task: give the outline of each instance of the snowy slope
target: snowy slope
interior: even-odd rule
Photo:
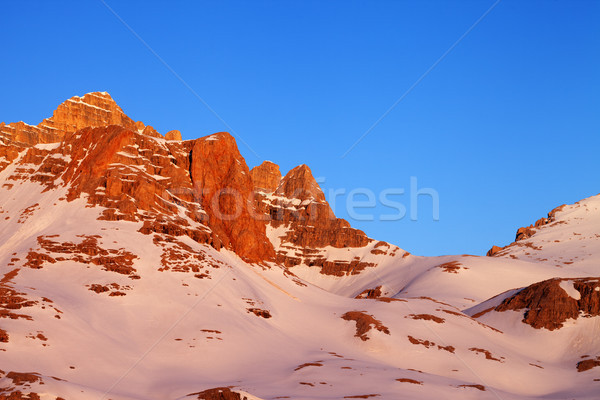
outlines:
[[[433,398],[441,395],[451,398],[552,398],[590,381],[574,370],[575,356],[568,346],[556,355],[546,350],[574,342],[582,331],[598,329],[598,318],[584,320],[561,332],[540,332],[513,319],[480,319],[503,334],[458,312],[467,303],[481,301],[509,288],[522,286],[554,275],[547,265],[507,259],[459,256],[438,258],[398,257],[355,276],[341,278],[311,275],[310,267],[292,269],[296,275],[318,281],[319,287],[305,282],[303,287],[276,264],[267,269],[245,263],[231,252],[200,245],[190,240],[185,243],[220,263],[220,268],[208,267],[210,279],[197,279],[190,273],[157,270],[160,251],[149,236],[138,233],[141,224],[121,221],[97,221],[101,209],[85,207],[83,200],[67,203],[59,190],[44,193],[41,185],[25,182],[2,193],[4,215],[14,216],[1,226],[2,264],[37,247],[37,237],[59,235],[51,240],[78,243],[83,235],[101,234],[100,247],[131,250],[137,257],[133,266],[142,279],[137,280],[83,263],[65,260],[36,269],[21,268],[10,284],[38,305],[20,310],[34,319],[2,320],[2,328],[11,333],[0,366],[3,371],[36,372],[45,377],[55,376],[67,382],[44,378],[45,386],[31,385],[33,391],[66,397],[97,398],[110,389],[110,398],[128,399],[177,398],[210,387],[233,385],[265,399],[281,396],[310,399],[375,394],[380,398]],[[340,318],[345,312],[357,310],[373,316],[389,330],[389,335],[371,328],[366,342],[355,336],[355,323]],[[386,302],[368,299],[351,299],[366,287],[379,284],[401,301]],[[87,285],[114,283],[126,288],[124,297],[92,292]],[[437,266],[453,260],[461,263],[456,274]],[[265,319],[248,312],[248,307],[268,310],[272,317]],[[39,204],[23,224],[16,221],[34,203]],[[598,345],[591,337],[578,353],[588,353]],[[484,384],[486,391],[459,385]],[[486,355],[471,348],[487,350],[493,359],[486,359]],[[427,296],[453,305],[445,305],[419,296]],[[395,379],[412,379],[423,384],[400,382]],[[12,173],[10,167],[0,175],[0,180]],[[295,370],[305,363],[321,364]],[[595,398],[588,396],[584,389],[579,398]],[[41,333],[47,340],[32,338]],[[452,345],[453,351],[441,349]]]
[[[600,194],[580,201],[574,204],[562,207],[555,213],[554,222],[534,228],[534,234],[526,239],[514,242],[495,255],[498,257],[525,260],[554,266],[557,268],[572,271],[574,275],[584,274],[598,275],[598,266],[600,262],[600,255],[598,251],[598,245],[600,238]]]

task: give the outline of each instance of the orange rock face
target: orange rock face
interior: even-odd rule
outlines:
[[[104,208],[102,219],[113,220],[144,221],[144,232],[176,233],[189,236],[196,241],[217,246],[207,226],[190,226],[189,222],[178,215],[179,211],[177,204],[186,209],[190,219],[201,223],[204,217],[199,205],[194,202],[192,184],[189,174],[191,142],[167,142],[115,125],[106,127],[85,128],[73,133],[66,134],[62,142],[46,150],[30,146],[23,156],[21,163],[37,167],[24,169],[17,168],[17,173],[11,178],[41,182],[49,190],[61,184],[68,187],[68,201],[73,200],[85,195],[91,205],[97,205]],[[178,228],[165,231],[164,226],[174,226]]]
[[[250,172],[254,186],[255,190],[262,190],[266,191],[270,193],[274,192],[277,188],[281,180],[281,174],[279,166],[269,161],[264,161],[261,165],[254,167]]]
[[[0,343],[8,343],[9,341],[9,337],[8,333],[4,330],[0,328]]]
[[[182,140],[182,136],[180,131],[176,130],[171,130],[165,134],[165,139],[168,140],[180,141]]]
[[[62,132],[41,128],[37,126],[29,125],[23,122],[15,122],[17,123],[4,124],[0,125],[0,135],[21,146],[31,146],[40,143],[44,144],[47,143],[52,143],[60,141],[63,136]]]
[[[298,199],[302,201],[307,200],[311,200],[322,203],[326,202],[325,197],[320,187],[313,176],[309,167],[303,164],[289,171],[281,182],[275,193],[276,194],[291,199]]]
[[[108,93],[102,92],[87,93],[82,97],[75,96],[61,104],[54,112],[52,117],[44,120],[38,126],[38,128],[52,130],[63,134],[73,133],[83,128],[90,127],[97,127],[111,125],[118,125],[131,130],[136,130],[136,125],[134,121],[129,118],[115,102]]]
[[[275,251],[266,236],[265,217],[259,213],[254,198],[253,184],[247,165],[238,150],[234,139],[229,133],[220,133],[204,138],[195,140],[191,152],[191,175],[196,199],[208,215],[208,224],[226,247],[230,247],[241,257],[253,262],[274,259]]]
[[[159,133],[151,126],[147,126],[143,129],[142,134],[153,137],[159,138],[163,138],[163,136]]]
[[[62,142],[49,151],[31,147],[23,157],[23,163],[38,165],[37,170],[23,170],[15,179],[38,180],[50,189],[54,188],[59,180],[68,185],[69,189],[67,200],[71,201],[86,194],[89,203],[105,207],[102,219],[113,220],[144,221],[143,232],[186,235],[199,242],[209,244],[218,249],[224,246],[230,248],[247,261],[256,262],[274,259],[274,249],[265,234],[265,216],[258,213],[253,195],[253,186],[248,169],[237,148],[235,141],[229,134],[223,133],[189,142],[169,141],[157,141],[151,133],[152,128],[145,127],[143,133],[115,125],[98,128],[86,128],[65,135]],[[179,210],[175,204],[187,209],[187,216],[203,226],[191,228],[188,221],[178,216]]]

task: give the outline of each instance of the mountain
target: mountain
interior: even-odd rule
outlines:
[[[268,161],[250,170],[230,134],[222,132],[183,142],[177,130],[163,135],[147,124],[131,120],[107,93],[91,93],[65,101],[51,116],[36,126],[18,122],[0,126],[0,399],[146,400],[151,399],[332,399],[355,398],[392,399],[597,399],[600,392],[600,269],[600,194],[556,209],[532,226],[520,229],[513,244],[491,250],[488,257],[466,256],[418,257],[391,244],[371,238],[335,216],[309,167],[303,164],[282,175],[278,165]]]

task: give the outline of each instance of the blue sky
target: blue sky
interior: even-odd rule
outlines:
[[[410,177],[417,177],[419,187],[435,188],[440,197],[439,221],[433,221],[430,198],[421,196],[417,220],[380,221],[378,216],[394,211],[382,205],[355,212],[374,215],[373,221],[351,221],[352,225],[366,231],[369,236],[394,243],[420,256],[462,253],[483,254],[494,244],[503,245],[512,241],[517,228],[535,221],[553,207],[600,193],[600,1],[502,1],[345,157],[341,157],[357,139],[495,3],[491,1],[407,1],[197,2],[105,1],[219,116],[220,120],[98,0],[69,2],[3,2],[0,33],[2,48],[0,107],[0,121],[38,123],[66,98],[92,91],[108,91],[128,115],[164,132],[179,128],[187,140],[230,128],[248,145],[237,142],[250,168],[267,159],[279,164],[283,172],[305,162],[322,179],[325,192],[365,188],[377,195],[387,188],[405,188],[406,194],[389,197],[410,208]],[[339,216],[349,218],[341,195],[335,211]]]

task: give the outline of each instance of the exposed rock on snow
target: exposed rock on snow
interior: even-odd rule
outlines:
[[[519,311],[524,310],[523,321],[535,328],[544,328],[549,330],[560,329],[568,319],[576,319],[581,316],[586,317],[600,316],[600,291],[596,290],[600,285],[600,278],[566,279],[555,278],[534,284],[520,291],[514,295],[504,300],[500,305],[495,308],[496,311],[506,311],[510,310]],[[566,290],[562,287],[572,287]]]
[[[345,313],[341,318],[348,321],[354,321],[356,324],[356,332],[355,336],[360,338],[361,340],[366,341],[370,339],[367,333],[373,328],[388,335],[390,334],[389,329],[383,325],[380,321],[374,318],[373,316],[361,311],[350,311]]]
[[[210,389],[197,393],[192,394],[187,397],[192,398],[200,400],[249,400],[247,396],[243,396],[239,393],[225,387],[217,388]]]

